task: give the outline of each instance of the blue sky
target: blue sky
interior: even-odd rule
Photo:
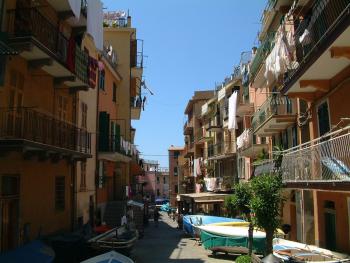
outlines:
[[[239,63],[241,52],[250,50],[257,42],[257,33],[261,25],[260,19],[263,9],[266,4],[266,0],[248,0],[242,1],[234,0],[104,0],[104,7],[110,10],[128,10],[132,18],[133,27],[137,27],[137,38],[144,40],[144,54],[148,56],[144,71],[144,76],[147,86],[154,92],[154,96],[150,96],[146,91],[147,101],[145,111],[141,113],[141,120],[133,122],[133,126],[137,129],[135,142],[143,155],[142,158],[147,159],[158,160],[162,166],[167,167],[168,163],[167,150],[171,145],[180,146],[184,145],[183,126],[185,120],[184,110],[188,101],[192,96],[195,90],[204,90],[213,89],[216,83],[222,82],[226,76],[232,73],[233,66]]]

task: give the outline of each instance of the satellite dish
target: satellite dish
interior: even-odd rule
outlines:
[[[126,12],[125,11],[121,11],[121,13],[120,11],[121,17],[125,18],[126,16]]]
[[[113,48],[111,44],[109,47],[108,55],[111,56],[113,51]]]

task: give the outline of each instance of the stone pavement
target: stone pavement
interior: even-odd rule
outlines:
[[[175,262],[186,263],[222,263],[233,262],[234,256],[219,255],[214,258],[211,256],[211,252],[206,250],[201,246],[199,246],[193,238],[186,236],[182,230],[177,229],[177,223],[171,220],[166,213],[161,212],[161,215],[158,228],[156,228],[153,221],[150,221],[148,227],[145,228],[145,236],[137,242],[131,254],[131,258],[137,263],[171,263]]]

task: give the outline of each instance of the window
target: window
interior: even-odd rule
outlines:
[[[179,151],[174,151],[174,159],[178,159],[179,153]]]
[[[176,195],[178,192],[178,185],[174,185],[174,187],[175,189],[174,188]]]
[[[81,190],[85,190],[86,188],[86,162],[81,162],[81,175],[80,188]]]
[[[103,70],[101,71],[99,71],[98,74],[99,78],[98,85],[99,89],[104,90],[106,89],[104,88],[105,82],[105,71]]]
[[[157,196],[160,196],[160,191],[161,190],[157,189]]]
[[[81,127],[85,129],[87,128],[87,111],[88,107],[87,104],[82,102],[81,104],[82,112],[82,120]]]
[[[58,210],[64,210],[65,208],[65,177],[61,176],[55,178],[55,209]]]
[[[163,184],[166,184],[166,179],[167,178],[163,177]]]
[[[174,167],[174,176],[177,176],[178,174],[178,167]]]
[[[319,135],[321,136],[325,134],[330,131],[330,124],[329,113],[328,104],[326,100],[325,102],[321,103],[317,108],[318,121],[319,131]]]
[[[1,184],[0,192],[0,196],[3,197],[15,196],[19,195],[19,176],[15,175],[5,175],[0,177],[0,186]]]
[[[4,84],[5,77],[6,67],[6,56],[0,56],[0,86],[3,86]]]
[[[9,103],[9,107],[22,107],[23,103],[23,96],[24,80],[24,76],[20,73],[14,70],[12,70],[10,74],[10,90]]]
[[[158,175],[157,180],[158,185],[160,183],[160,179]]]
[[[113,97],[112,98],[113,102],[116,102],[116,98],[117,94],[116,96],[117,91],[117,87],[115,83],[113,81]]]
[[[67,112],[68,104],[68,100],[67,98],[62,96],[58,96],[58,119],[61,120],[67,120],[68,115]]]

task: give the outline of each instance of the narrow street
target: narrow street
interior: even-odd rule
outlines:
[[[148,262],[157,263],[175,262],[192,263],[216,263],[233,262],[234,256],[225,256],[224,254],[216,256],[215,258],[211,256],[211,252],[206,250],[201,246],[192,238],[185,235],[182,230],[177,229],[177,223],[171,220],[166,213],[162,212],[158,228],[154,227],[154,222],[151,220],[147,228],[145,228],[145,234],[143,238],[138,241],[132,253],[132,257],[136,263],[150,263]]]

